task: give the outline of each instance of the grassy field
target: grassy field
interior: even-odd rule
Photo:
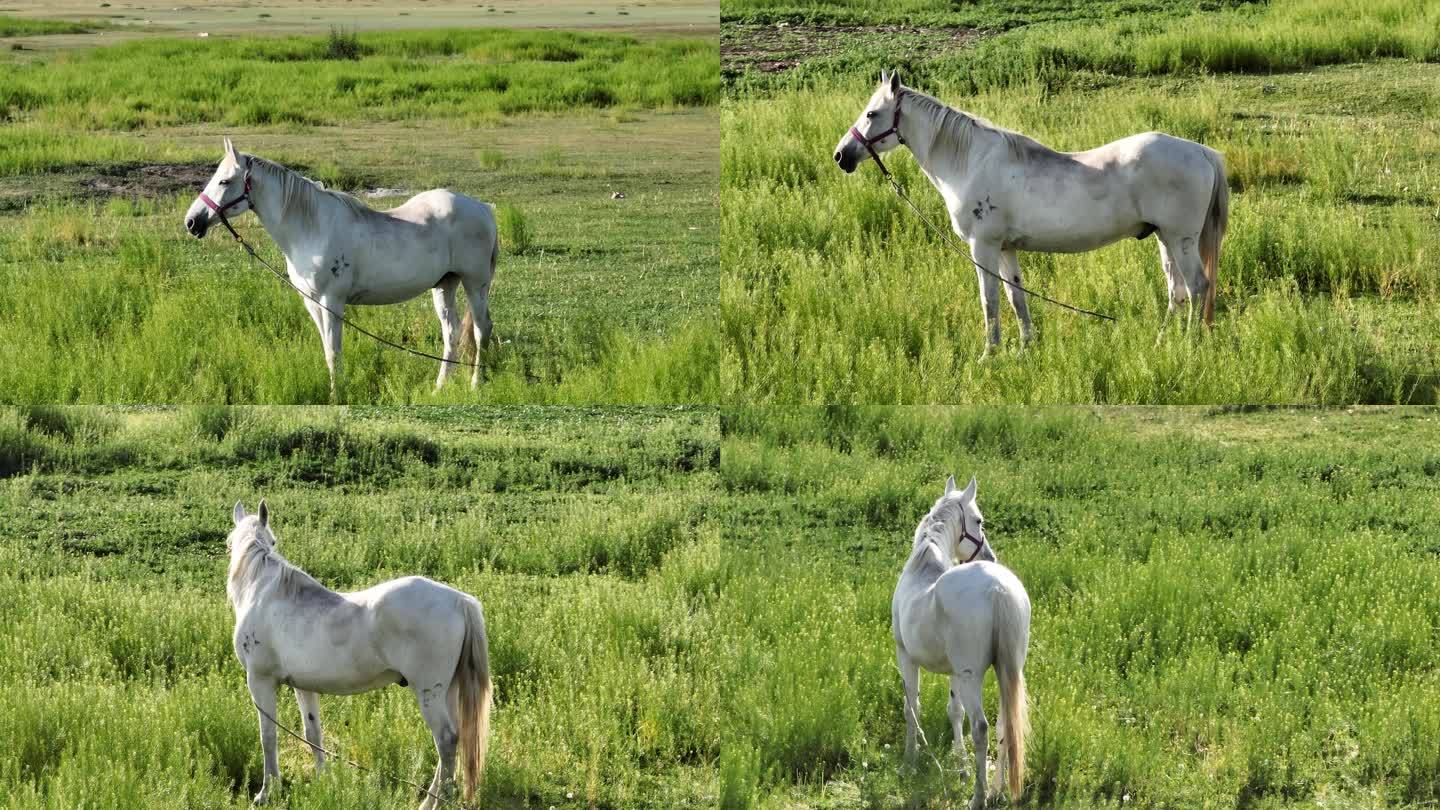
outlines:
[[[0,807],[221,808],[248,806],[262,769],[256,724],[231,644],[233,616],[225,596],[225,541],[234,501],[268,499],[282,553],[334,589],[356,589],[401,575],[423,573],[477,595],[485,607],[498,695],[483,807],[679,807],[712,804],[719,788],[718,764],[735,724],[726,696],[734,687],[712,663],[734,654],[737,605],[723,590],[734,564],[711,513],[718,491],[719,421],[714,409],[421,408],[417,409],[209,409],[192,410],[10,409],[0,419],[0,716]],[[351,758],[415,781],[428,781],[435,754],[409,691],[388,689],[359,696],[321,698],[328,741]],[[281,759],[290,809],[413,807],[412,790],[392,788],[341,764],[317,778],[303,745],[284,742]],[[293,700],[283,694],[281,723],[299,723]]]
[[[48,59],[20,61],[0,79],[0,103],[11,120],[0,139],[0,340],[25,352],[28,362],[0,367],[1,399],[16,402],[325,402],[329,384],[318,337],[297,296],[254,267],[226,238],[189,239],[179,221],[220,158],[220,136],[233,136],[241,149],[279,160],[335,187],[375,196],[370,204],[387,208],[424,189],[443,186],[501,205],[502,251],[491,307],[502,346],[484,357],[486,383],[478,395],[461,383],[433,396],[434,364],[391,353],[351,332],[345,344],[349,402],[705,402],[718,397],[716,316],[718,80],[713,41],[555,32],[474,30],[359,34],[356,59],[332,46],[333,37],[237,38],[210,41],[149,38],[108,48],[58,52]],[[370,329],[434,353],[440,345],[438,324],[427,296],[397,307],[354,309],[356,321]],[[240,219],[242,230],[274,262],[280,258],[252,216]]]
[[[1440,129],[1435,126],[1440,49],[1434,5],[1404,0],[1364,4],[1347,0],[1308,1],[1182,16],[1184,3],[1123,21],[1046,23],[960,41],[939,38],[919,6],[906,25],[870,26],[857,38],[799,54],[785,51],[800,40],[779,38],[773,54],[737,46],[756,5],[725,4],[729,93],[722,115],[723,394],[732,401],[814,402],[1434,402],[1440,395],[1440,277],[1435,262],[1440,214]],[[1157,129],[1212,145],[1226,154],[1233,193],[1230,230],[1221,261],[1217,328],[1205,337],[1173,331],[1154,345],[1167,295],[1153,239],[1075,256],[1021,255],[1027,281],[1055,297],[1121,318],[1113,328],[1037,304],[1040,343],[1019,353],[1013,316],[1003,306],[1002,325],[1010,349],[978,365],[983,338],[973,270],[922,227],[869,166],[847,177],[829,159],[835,143],[861,110],[881,66],[898,66],[911,85],[1063,150],[1085,149],[1134,132]],[[943,218],[942,204],[907,154],[888,162],[931,215]],[[832,31],[855,10],[817,2],[815,31]],[[800,12],[786,12],[803,34],[811,30]]]
[[[1440,700],[1436,525],[1440,514],[1440,412],[1433,409],[1285,410],[950,408],[836,408],[728,409],[722,418],[722,476],[729,546],[742,562],[724,592],[744,605],[751,642],[736,704],[755,748],[727,770],[733,793],[764,807],[954,807],[967,801],[971,785],[950,755],[944,677],[922,678],[922,723],[931,754],[915,772],[902,769],[902,689],[890,634],[890,599],[916,523],[937,497],[947,474],[977,475],[988,535],[1000,559],[1021,577],[1035,606],[1027,678],[1032,705],[1026,807],[1430,807],[1440,798]],[[986,708],[993,721],[997,691],[990,677]]]

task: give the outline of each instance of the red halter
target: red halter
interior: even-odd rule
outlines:
[[[888,177],[890,173],[881,160],[879,153],[875,150],[874,145],[892,134],[896,136],[899,143],[903,145],[905,141],[899,130],[901,115],[900,103],[903,96],[903,90],[896,94],[894,116],[892,126],[883,132],[871,138],[867,138],[859,132],[853,125],[850,129],[850,135],[863,144],[884,175]]]
[[[224,213],[243,201],[248,201],[251,190],[250,170],[247,161],[247,167],[245,173],[242,194],[234,200],[222,206],[213,201],[203,191],[199,196],[200,200],[219,217],[222,223],[238,242],[241,238]]]

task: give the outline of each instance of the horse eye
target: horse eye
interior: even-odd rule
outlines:
[[[223,180],[219,181],[219,185],[223,186],[227,186],[230,182],[230,180],[226,179],[227,180]]]
[[[867,111],[865,115],[867,119],[873,119],[875,115],[875,111]]]

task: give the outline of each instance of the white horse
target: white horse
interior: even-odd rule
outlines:
[[[987,724],[982,705],[985,672],[993,666],[999,683],[997,782],[1004,789],[1008,762],[1011,800],[1019,800],[1023,790],[1025,737],[1028,731],[1028,705],[1023,671],[1028,645],[1031,605],[1023,585],[1010,570],[997,563],[983,531],[983,519],[976,503],[976,480],[960,493],[951,476],[943,494],[916,528],[912,551],[903,569],[892,602],[892,629],[905,690],[906,758],[913,763],[919,726],[919,678],[921,668],[950,675],[949,715],[957,753],[964,757],[964,719],[968,715],[970,735],[974,744],[975,786],[970,808],[978,810],[986,803]]]
[[[470,595],[421,577],[405,577],[354,593],[335,593],[281,557],[263,499],[256,515],[248,515],[238,501],[233,510],[234,527],[226,541],[230,557],[227,591],[235,611],[234,649],[246,672],[248,688],[258,711],[264,762],[263,785],[254,803],[265,804],[280,783],[275,721],[278,685],[292,685],[301,712],[305,737],[313,747],[317,769],[324,766],[318,694],[354,694],[396,684],[409,687],[416,697],[440,758],[422,810],[440,808],[451,787],[458,745],[463,749],[465,769],[464,800],[470,802],[484,767],[492,692],[484,620],[480,603]]]
[[[849,174],[867,157],[876,158],[902,144],[908,146],[921,170],[944,198],[954,232],[968,242],[976,263],[1021,285],[1018,250],[1064,253],[1089,251],[1128,237],[1139,239],[1158,233],[1162,264],[1168,280],[1170,301],[1160,332],[1181,303],[1201,300],[1204,323],[1212,324],[1216,277],[1221,245],[1228,223],[1229,195],[1222,154],[1197,143],[1156,132],[1134,135],[1085,152],[1062,153],[902,85],[897,74],[885,74],[856,123],[839,141],[833,159]],[[989,349],[1000,342],[999,279],[977,269]],[[1025,292],[1003,283],[1027,344],[1033,335]]]
[[[224,142],[225,153],[213,177],[187,211],[184,226],[194,237],[203,238],[216,218],[229,227],[228,218],[252,209],[285,256],[289,281],[312,297],[301,296],[321,336],[330,373],[332,399],[344,388],[341,359],[342,319],[347,304],[371,305],[400,303],[430,289],[442,328],[444,351],[436,387],[442,386],[471,331],[477,346],[484,347],[493,334],[487,301],[498,256],[497,227],[491,206],[441,188],[423,192],[393,210],[378,212],[350,195],[328,190],[279,164],[236,151],[228,137]],[[462,325],[456,305],[456,289],[463,284],[469,308]],[[478,364],[472,375],[472,387],[479,385]]]

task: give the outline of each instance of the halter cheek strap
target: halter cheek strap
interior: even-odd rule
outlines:
[[[905,141],[899,130],[901,119],[901,101],[903,94],[903,90],[896,95],[893,123],[890,128],[871,138],[866,138],[854,125],[850,129],[850,134],[866,148],[872,158],[885,176],[889,177],[890,173],[883,163],[874,145],[882,141],[891,135],[895,135],[899,143],[903,145]]]
[[[248,164],[245,172],[242,193],[239,197],[222,206],[213,201],[209,196],[202,192],[199,196],[200,200],[213,212],[219,217],[222,223],[238,242],[242,239],[236,230],[231,224],[226,216],[226,211],[250,199],[251,185],[250,170]]]
[[[976,546],[975,550],[969,558],[963,561],[967,563],[973,562],[979,555],[985,546],[985,541],[975,537],[969,533],[967,529],[962,528],[961,534],[961,538],[969,541]]]

